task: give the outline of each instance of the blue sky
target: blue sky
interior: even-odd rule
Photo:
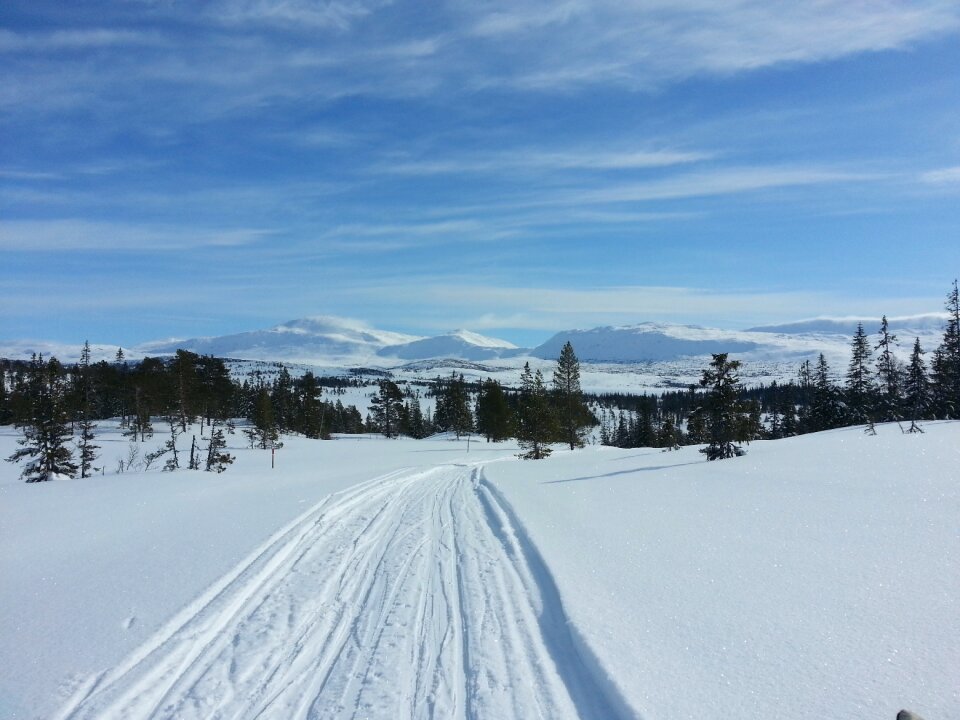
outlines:
[[[358,318],[380,327],[423,334],[463,327],[527,344],[560,329],[660,320],[738,328],[821,315],[898,315],[937,311],[960,268],[960,7],[952,1],[824,0],[809,2],[674,0],[422,2],[365,0],[122,0],[78,3],[8,0],[0,6],[0,337],[131,344],[167,336],[224,335],[318,313]]]

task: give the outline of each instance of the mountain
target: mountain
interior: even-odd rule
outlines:
[[[419,339],[382,348],[377,354],[381,357],[405,360],[423,360],[437,358],[449,358],[472,361],[480,361],[515,356],[525,351],[508,342],[461,329],[453,332],[434,337]]]
[[[856,331],[858,323],[862,323],[867,334],[878,332],[881,324],[881,318],[848,317],[844,318],[821,317],[783,324],[760,326],[749,329],[745,332],[779,333],[784,334],[805,334],[816,333],[839,334],[853,337]],[[919,315],[887,318],[890,330],[896,333],[922,335],[942,331],[947,317],[945,313],[930,313]]]
[[[144,354],[168,354],[182,348],[201,354],[209,354],[221,357],[261,360],[358,364],[366,363],[384,347],[409,343],[420,337],[371,328],[357,321],[329,316],[315,316],[291,321],[268,329],[221,336],[149,343],[136,347],[137,351]]]
[[[619,363],[674,360],[681,357],[707,355],[714,353],[742,353],[757,350],[768,338],[752,338],[747,333],[711,329],[691,326],[647,322],[635,325],[614,327],[609,326],[583,330],[573,330],[558,333],[532,351],[530,355],[543,359],[554,359],[558,357],[564,344],[569,341],[573,346],[579,359],[585,362],[604,362]]]

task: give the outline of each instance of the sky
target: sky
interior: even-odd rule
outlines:
[[[0,17],[0,338],[125,343],[241,332],[317,314],[358,318],[378,327],[425,335],[464,328],[528,345],[558,330],[657,320],[737,329],[824,315],[903,315],[939,311],[960,265],[960,4],[953,0],[509,0],[412,2],[408,0],[129,0],[70,2],[3,0]]]

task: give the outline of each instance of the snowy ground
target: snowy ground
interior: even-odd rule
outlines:
[[[516,461],[510,446],[446,441],[287,440],[271,471],[268,452],[242,449],[236,435],[237,463],[222,475],[188,472],[111,474],[128,443],[107,434],[105,476],[27,486],[6,462],[0,474],[0,717],[545,718],[892,718],[905,706],[932,720],[960,716],[960,572],[960,423],[931,423],[923,436],[902,436],[894,425],[872,438],[855,429],[753,445],[745,458],[709,464],[692,448],[674,452],[590,448],[535,463]],[[14,451],[12,430],[1,428],[0,454]]]

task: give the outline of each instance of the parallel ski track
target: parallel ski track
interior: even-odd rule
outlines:
[[[480,467],[449,465],[422,471],[401,470],[331,496],[279,533],[205,595],[181,613],[121,665],[86,684],[59,714],[64,719],[142,718],[217,719],[440,718],[448,719],[565,718],[605,720],[627,716],[621,701],[600,685],[578,653],[551,577],[498,494],[485,481]]]

